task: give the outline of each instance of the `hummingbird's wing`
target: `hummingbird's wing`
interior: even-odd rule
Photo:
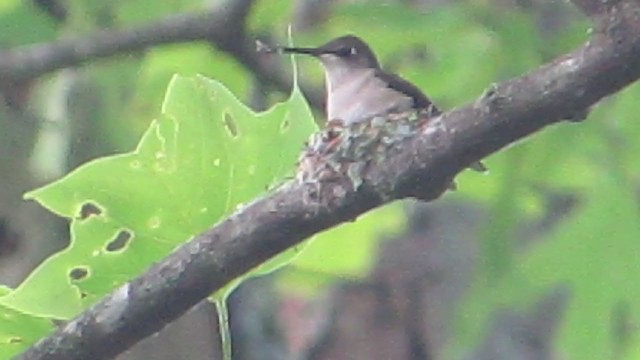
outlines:
[[[417,87],[408,81],[395,74],[385,72],[380,69],[376,69],[375,76],[379,78],[384,82],[387,83],[389,88],[402,93],[413,99],[413,108],[420,109],[430,110],[430,115],[439,115],[441,112],[425,94]]]
[[[416,109],[422,109],[427,110],[429,116],[436,116],[441,114],[441,110],[437,108],[425,94],[413,84],[394,74],[385,72],[378,68],[375,75],[388,84],[389,87],[399,92],[401,92],[412,98]],[[480,161],[472,163],[469,168],[475,171],[484,173],[488,171],[485,165]]]

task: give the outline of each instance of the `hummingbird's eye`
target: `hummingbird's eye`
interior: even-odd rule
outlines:
[[[335,51],[335,54],[340,57],[348,57],[355,54],[356,53],[356,49],[353,47],[346,48],[345,46],[345,48],[341,48]]]

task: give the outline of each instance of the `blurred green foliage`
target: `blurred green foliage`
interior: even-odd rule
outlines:
[[[290,126],[301,126],[300,130],[272,134],[281,147],[286,140],[288,157],[273,173],[262,173],[260,182],[245,175],[274,162],[273,148],[251,137],[250,144],[233,143],[221,122],[214,124],[208,92],[213,85],[219,92],[228,93],[202,77],[177,78],[168,92],[163,113],[160,106],[171,76],[201,74],[218,80],[242,99],[247,99],[252,85],[252,75],[234,59],[202,42],[160,47],[139,54],[97,61],[80,71],[92,84],[92,93],[101,100],[90,109],[92,125],[99,129],[103,154],[132,149],[142,136],[139,152],[98,160],[69,175],[66,182],[51,185],[65,190],[43,190],[30,194],[58,213],[73,219],[74,245],[84,253],[70,256],[70,249],[51,258],[30,278],[36,291],[24,285],[0,300],[13,306],[0,311],[4,317],[14,319],[0,328],[3,357],[16,352],[53,328],[48,320],[27,315],[68,317],[165,254],[177,244],[206,227],[292,169],[298,148],[311,128],[307,120],[291,116]],[[637,263],[639,231],[637,189],[639,175],[640,125],[634,118],[640,111],[640,86],[633,86],[603,102],[579,125],[562,124],[546,130],[487,159],[488,177],[464,172],[458,179],[459,191],[447,196],[482,204],[490,213],[480,237],[480,264],[467,303],[460,307],[457,346],[468,349],[488,318],[499,307],[531,304],[549,287],[561,283],[571,288],[571,297],[556,347],[569,359],[610,359],[614,351],[612,312],[620,304],[630,307],[632,318],[638,314]],[[344,33],[356,33],[372,45],[385,67],[401,74],[422,88],[444,109],[471,101],[492,83],[523,73],[587,40],[589,23],[578,17],[568,4],[554,4],[562,14],[560,25],[545,30],[535,6],[520,9],[486,1],[454,2],[417,10],[393,1],[349,2],[336,7],[330,19],[312,31],[293,35],[297,45],[315,45]],[[191,0],[158,1],[68,1],[68,22],[57,24],[27,1],[7,0],[0,2],[0,46],[9,47],[51,40],[56,37],[79,36],[98,29],[136,26],[180,11],[199,11],[203,2]],[[356,277],[366,275],[376,251],[375,242],[382,230],[394,232],[403,226],[401,208],[393,206],[379,216],[322,235],[332,240],[316,240],[281,278],[290,287],[300,282],[322,285],[334,277]],[[175,119],[186,117],[198,119],[183,145],[185,150],[214,162],[220,151],[238,156],[223,166],[238,166],[245,176],[229,176],[229,172],[204,171],[196,166],[150,185],[153,175],[93,189],[90,181],[106,181],[109,174],[120,173],[147,149],[145,140],[160,146],[158,134],[175,130]],[[281,44],[293,10],[292,0],[258,0],[248,22],[250,33],[275,34]],[[551,228],[534,234],[535,242],[523,250],[520,227],[537,221],[551,211],[548,206],[552,194],[571,195],[577,202],[570,212],[562,214]],[[134,233],[127,251],[137,255],[105,254],[105,246],[123,228]],[[77,217],[80,206],[91,199],[105,211],[102,215],[81,222]],[[77,265],[84,265],[90,272],[88,279],[70,284],[67,271]],[[321,79],[318,64],[304,62],[304,73],[311,80]],[[62,287],[43,295],[51,279],[34,281],[44,270]],[[127,266],[118,265],[119,272],[103,278],[102,272],[124,258]],[[213,187],[203,196],[202,184],[184,183],[187,178],[202,180]],[[68,298],[68,307],[49,308],[53,299]],[[147,150],[149,164],[168,161],[153,158],[154,151]],[[150,218],[159,218],[160,227],[150,231]],[[282,121],[282,109],[273,112],[274,121]],[[171,224],[167,223],[168,208],[175,212]],[[39,295],[27,301],[20,293]],[[197,152],[193,147],[205,143],[209,145]],[[638,350],[637,342],[632,342],[630,354]],[[292,99],[303,113],[295,92]],[[145,251],[136,248],[145,240]],[[158,118],[147,131],[149,120]],[[146,175],[157,171],[151,165]],[[206,214],[195,214],[206,207]]]
[[[8,48],[20,45],[49,41],[54,39],[56,35],[55,22],[46,15],[34,10],[21,1],[3,0],[0,4],[0,24],[1,28],[0,35],[0,48]]]

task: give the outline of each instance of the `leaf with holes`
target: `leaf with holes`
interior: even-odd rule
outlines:
[[[133,152],[92,160],[60,180],[26,195],[57,214],[71,219],[71,246],[48,259],[14,291],[0,298],[0,304],[23,312],[57,318],[70,318],[121,284],[171,252],[177,245],[209,227],[243,203],[249,201],[292,172],[298,155],[304,142],[315,127],[310,111],[300,92],[295,88],[288,100],[263,113],[252,112],[219,83],[202,77],[174,77],[168,88],[161,117],[152,123]]]

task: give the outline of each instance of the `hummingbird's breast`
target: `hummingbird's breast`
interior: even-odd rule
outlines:
[[[358,69],[342,69],[342,71],[326,71],[326,77],[328,94],[327,99],[327,114],[329,120],[341,120],[347,124],[365,120],[374,116],[388,113],[392,111],[401,111],[411,109],[414,105],[413,98],[389,87],[385,81],[376,76],[376,69],[360,68]]]

